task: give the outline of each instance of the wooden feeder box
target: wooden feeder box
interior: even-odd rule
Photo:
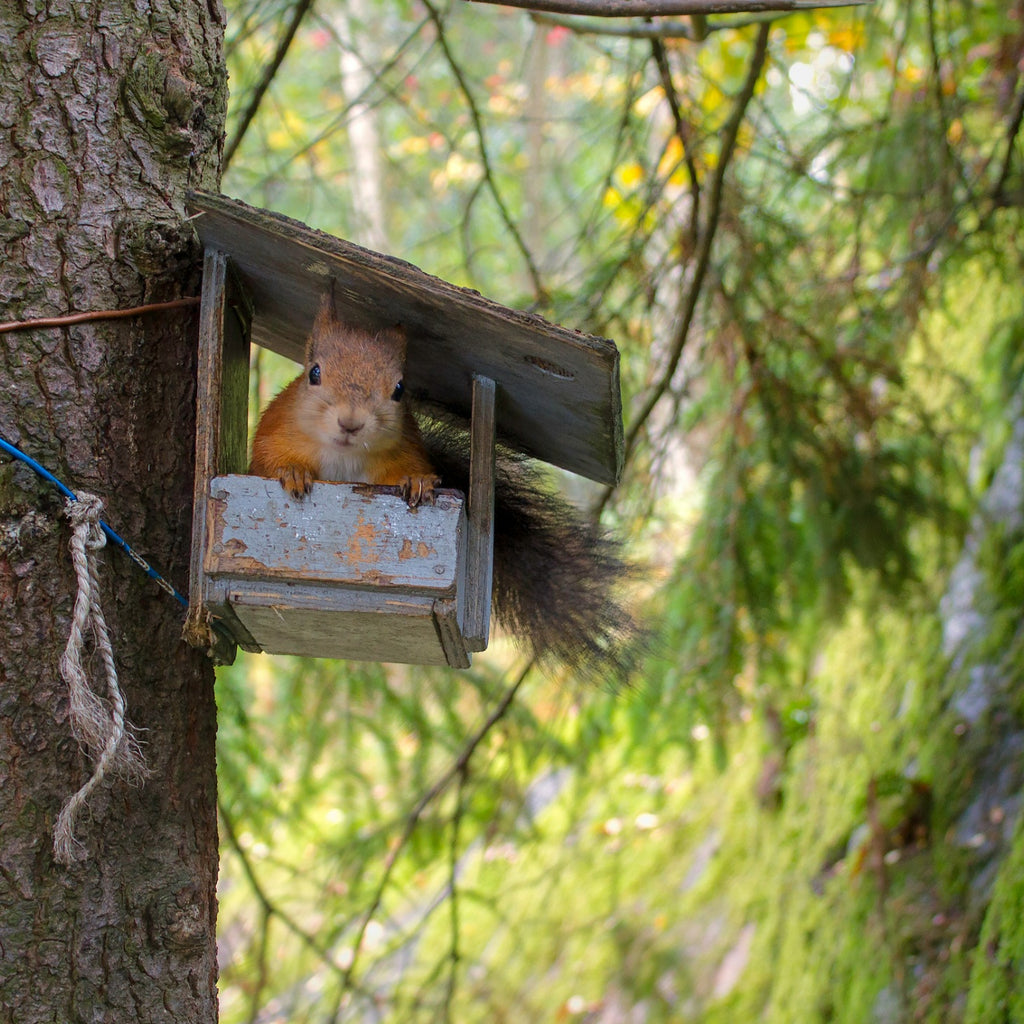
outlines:
[[[621,470],[622,436],[617,351],[613,343],[553,325],[534,315],[513,311],[399,261],[310,229],[295,221],[215,194],[195,193],[188,200],[205,252],[200,322],[194,506],[187,639],[224,663],[233,660],[236,645],[247,651],[465,667],[488,644],[493,540],[494,441],[599,482],[615,483]],[[392,489],[358,484],[316,482],[305,499],[295,500],[275,481],[246,475],[249,351],[252,342],[302,363],[314,314],[332,282],[339,317],[369,330],[402,324],[408,337],[405,383],[411,395],[469,419],[471,443],[469,495],[441,488],[434,504],[411,509]]]

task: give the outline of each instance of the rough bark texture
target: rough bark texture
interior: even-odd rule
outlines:
[[[19,465],[0,465],[0,1022],[211,1022],[216,1020],[215,892],[217,856],[212,668],[180,640],[183,611],[120,553],[109,546],[100,555],[104,606],[129,717],[139,730],[152,776],[142,789],[115,782],[96,792],[79,831],[84,859],[65,869],[52,858],[52,829],[61,805],[91,771],[69,729],[67,689],[57,670],[75,593],[66,526],[56,492]],[[133,305],[198,293],[200,253],[183,211],[186,188],[217,188],[226,90],[222,51],[223,14],[215,0],[0,0],[0,321]],[[196,313],[187,310],[136,319],[0,335],[0,431],[73,487],[96,493],[106,502],[105,519],[185,590],[189,548]]]

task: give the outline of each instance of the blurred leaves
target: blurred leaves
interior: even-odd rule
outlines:
[[[759,790],[765,814],[780,809],[790,763],[813,757],[820,721],[837,732],[836,749],[872,750],[882,763],[835,776],[822,816],[844,837],[859,823],[868,778],[906,778],[900,757],[841,709],[887,705],[921,610],[936,598],[1006,428],[1006,408],[1021,381],[1022,3],[918,1],[793,14],[772,22],[761,65],[755,23],[708,17],[703,40],[606,37],[592,27],[548,26],[502,8],[368,0],[363,10],[323,1],[308,11],[272,77],[265,74],[298,10],[292,1],[231,0],[228,52],[236,133],[254,96],[263,95],[226,176],[224,191],[358,241],[360,226],[340,51],[353,52],[371,73],[358,102],[377,119],[389,250],[433,273],[619,343],[629,451],[624,483],[602,509],[650,567],[641,595],[659,638],[631,693],[581,692],[572,679],[520,678],[514,650],[502,639],[465,674],[289,659],[246,659],[219,676],[221,799],[226,835],[222,900],[224,1021],[616,1020],[679,1021],[713,1003],[713,965],[729,951],[720,899],[735,852],[708,866],[724,832],[756,851],[762,826],[740,794]],[[783,864],[825,841],[809,816],[806,834],[768,858]],[[765,727],[764,766],[750,752],[749,718]],[[816,668],[835,636],[846,636],[827,680]],[[722,795],[696,785],[724,771]],[[672,916],[678,898],[703,926]]]

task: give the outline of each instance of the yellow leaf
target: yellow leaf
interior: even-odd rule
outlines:
[[[271,150],[276,151],[281,151],[290,148],[293,144],[293,139],[290,133],[283,129],[279,128],[269,133],[267,137],[267,143]]]
[[[623,200],[621,193],[610,185],[605,191],[602,201],[604,207],[608,209],[615,209],[621,205]]]
[[[649,117],[664,99],[664,92],[661,86],[656,86],[647,91],[634,102],[634,112],[640,117]]]
[[[683,160],[685,151],[682,143],[677,135],[673,135],[669,140],[658,166],[658,175],[662,176],[674,172]]]
[[[636,186],[642,182],[644,177],[643,167],[637,162],[632,162],[620,166],[616,172],[618,179],[625,188],[631,188]]]
[[[428,138],[423,136],[412,136],[401,141],[397,148],[400,153],[410,155],[422,155],[429,151],[430,147],[430,142]]]
[[[827,34],[827,38],[830,45],[836,48],[852,53],[860,48],[863,42],[864,33],[862,24],[854,24],[841,28],[835,29]]]

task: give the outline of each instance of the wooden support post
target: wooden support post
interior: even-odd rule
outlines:
[[[207,249],[204,260],[197,368],[196,421],[196,443],[189,595],[189,610],[184,629],[184,637],[190,644],[212,650],[217,663],[230,663],[234,657],[234,644],[223,635],[216,632],[203,605],[203,562],[208,530],[207,510],[210,481],[220,473],[243,472],[246,464],[249,356],[251,312],[230,272],[229,259],[225,253]]]
[[[483,651],[488,643],[492,587],[494,529],[495,444],[496,426],[495,401],[495,382],[489,378],[474,374],[472,395],[470,469],[467,533],[467,597],[463,631],[468,650]]]

